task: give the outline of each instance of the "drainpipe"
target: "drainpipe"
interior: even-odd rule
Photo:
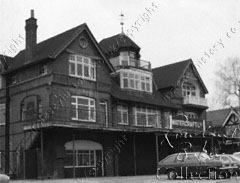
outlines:
[[[6,107],[5,122],[5,174],[9,174],[10,155],[9,151],[10,153],[10,102],[9,85],[9,76],[6,76],[6,90],[5,88],[6,96],[6,105],[5,103]],[[5,70],[9,69],[8,68],[6,64],[5,66]]]

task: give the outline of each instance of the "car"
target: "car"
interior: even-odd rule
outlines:
[[[8,183],[10,181],[10,177],[4,174],[1,174],[0,172],[0,183]]]
[[[240,171],[240,161],[237,159],[231,154],[217,154],[212,157],[222,161],[223,165],[220,169],[221,171],[221,175],[226,178],[230,178],[231,176],[235,176],[239,175]]]
[[[234,159],[235,157],[239,162],[240,160],[240,152],[236,152],[234,153],[233,154]]]
[[[220,168],[223,166],[222,161],[215,158],[210,158],[210,156],[204,152],[182,152],[178,153],[172,154],[163,159],[158,163],[157,176],[158,178],[160,174],[167,174],[168,178],[171,180],[178,178],[176,177],[185,178],[191,178],[196,177],[200,178],[207,177],[210,179],[216,179],[220,173]]]

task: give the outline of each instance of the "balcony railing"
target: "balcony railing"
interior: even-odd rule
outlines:
[[[130,67],[131,66],[138,68],[141,68],[149,70],[151,70],[151,65],[149,61],[139,60],[131,58],[129,58]]]
[[[189,96],[184,96],[183,100],[183,104],[188,105],[194,105],[207,107],[208,106],[207,99],[205,98],[194,96],[193,96],[187,95]]]
[[[148,61],[137,59],[132,58],[128,56],[123,56],[125,57],[120,56],[115,59],[112,59],[111,62],[114,67],[118,69],[118,68],[127,67],[131,67],[138,68],[150,71],[151,69],[151,63]]]

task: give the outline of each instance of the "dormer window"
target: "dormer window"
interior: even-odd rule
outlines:
[[[96,81],[96,65],[94,61],[90,58],[80,55],[70,55],[69,60],[69,75],[75,77],[91,80]]]
[[[196,87],[194,85],[190,83],[184,82],[182,88],[183,96],[196,96]]]

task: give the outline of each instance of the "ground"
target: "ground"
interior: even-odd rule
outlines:
[[[223,180],[208,180],[204,179],[200,180],[195,179],[193,180],[179,180],[181,179],[175,180],[168,180],[166,175],[162,176],[161,177],[159,181],[156,177],[157,176],[151,175],[153,176],[139,176],[119,177],[104,177],[92,178],[72,179],[65,179],[45,180],[13,180],[9,182],[14,183],[114,183],[112,182],[117,183],[194,183],[192,182],[201,183],[240,183],[240,178],[236,179],[236,178],[227,179]]]

